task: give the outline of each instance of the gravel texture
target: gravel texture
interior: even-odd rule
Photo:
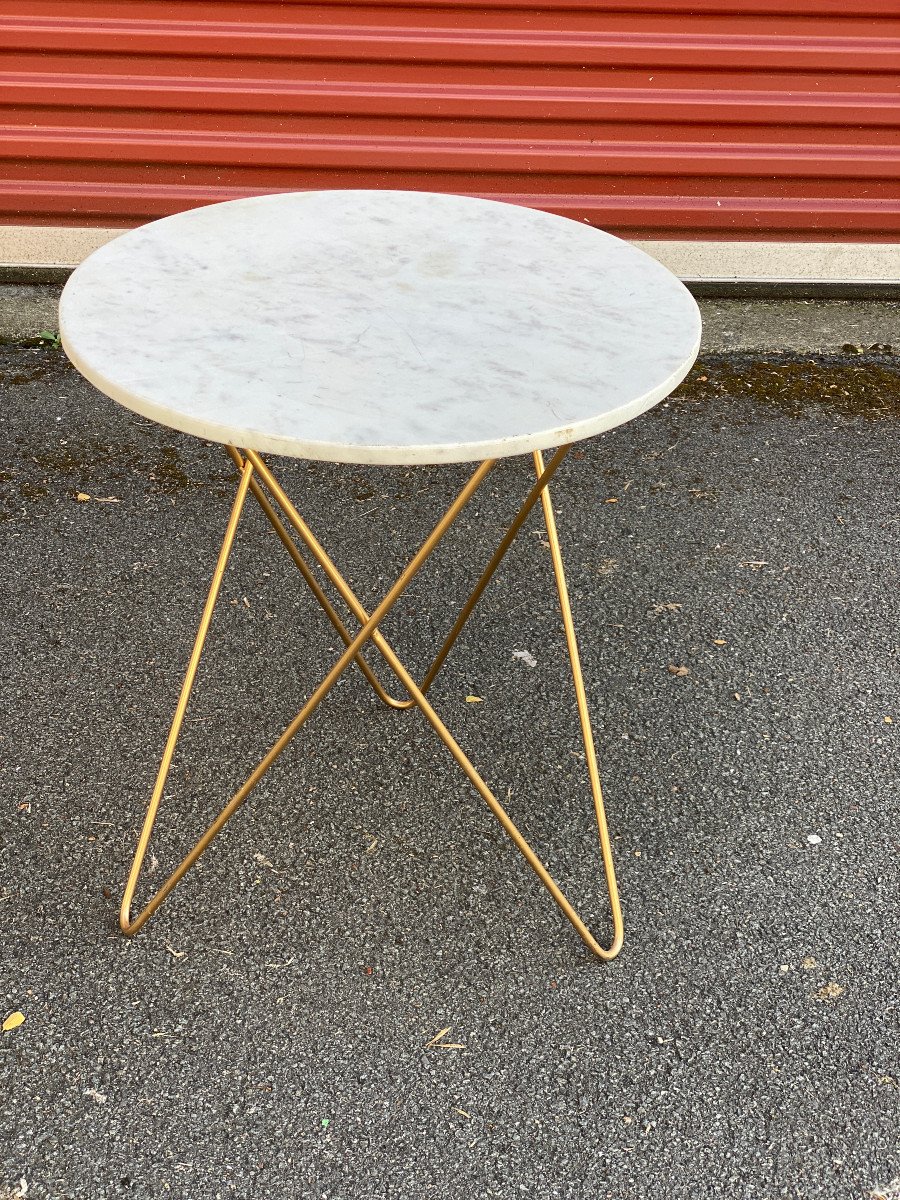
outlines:
[[[897,557],[900,369],[889,355],[817,360],[710,356],[666,405],[574,451],[554,486],[628,927],[624,953],[610,966],[592,960],[420,716],[382,709],[358,672],[347,675],[172,899],[133,941],[116,932],[116,909],[234,484],[222,451],[147,423],[106,402],[47,348],[0,351],[0,391],[8,449],[2,473],[0,608],[5,665],[0,822],[0,1004],[25,1022],[0,1036],[0,1197],[267,1197],[339,1200],[822,1198],[865,1197],[900,1176]],[[574,705],[541,524],[532,519],[434,686],[434,703],[598,931],[607,929]],[[338,643],[259,512],[247,509],[152,847],[153,884],[196,837],[334,660]],[[373,604],[465,477],[465,469],[369,470],[283,462],[280,476],[362,596]],[[527,462],[502,463],[384,628],[419,671],[527,483]]]

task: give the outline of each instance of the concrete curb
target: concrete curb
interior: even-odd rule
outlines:
[[[855,346],[890,345],[900,350],[900,301],[717,299],[698,300],[704,323],[703,352],[742,351],[767,352],[781,350],[823,353],[838,351],[849,342]],[[9,284],[0,286],[0,341],[15,341],[35,337],[45,330],[55,331],[57,327],[57,307],[61,286],[46,284]]]

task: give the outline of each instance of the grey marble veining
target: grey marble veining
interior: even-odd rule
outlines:
[[[141,414],[198,436],[270,452],[335,461],[388,464],[463,461],[518,454],[586,437],[631,419],[667,395],[686,374],[699,348],[700,316],[691,295],[665,268],[628,243],[571,220],[517,206],[448,195],[410,192],[336,191],[269,195],[196,209],[133,230],[93,253],[71,276],[60,302],[62,343],[76,367],[105,394]]]

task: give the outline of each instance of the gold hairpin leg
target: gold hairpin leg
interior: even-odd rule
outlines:
[[[548,488],[544,487],[541,494],[545,523],[556,581],[561,614],[569,656],[590,783],[603,865],[613,922],[613,940],[607,951],[591,946],[602,957],[610,959],[617,955],[623,943],[624,929],[611,846],[606,818],[594,740],[581,669],[579,649],[574,626],[554,512]],[[539,451],[533,455],[536,473],[540,479],[544,469],[543,458]]]
[[[131,921],[130,908],[149,843],[202,652],[246,497],[252,474],[252,465],[247,463],[242,470],[238,489],[228,522],[177,705],[123,896],[119,920],[121,929],[128,934],[136,932],[200,855],[215,835],[215,830],[197,844],[135,921]]]
[[[119,926],[127,934],[135,934],[156,910],[245,800],[303,725],[318,707],[368,640],[375,636],[379,624],[415,576],[494,465],[491,459],[478,467],[383,599],[325,677],[254,770],[196,844],[137,916],[131,918],[131,905],[175,748],[219,590],[255,465],[259,464],[268,473],[258,456],[249,450],[243,463],[239,486],[169,735],[120,909]]]
[[[489,460],[478,468],[379,605],[368,614],[257,452],[228,450],[240,471],[240,483],[173,723],[123,899],[119,923],[124,932],[132,935],[146,922],[238,808],[351,663],[355,661],[382,700],[396,708],[418,707],[590,950],[602,959],[613,959],[622,947],[623,926],[593,740],[556,525],[547,485],[570,447],[558,449],[545,467],[541,454],[533,455],[537,479],[456,620],[423,681],[419,686],[377,628],[495,463]],[[538,499],[542,502],[571,665],[612,916],[613,936],[608,948],[596,940],[424,695],[500,562]],[[130,916],[131,905],[222,577],[248,490],[254,495],[346,646],[342,655],[279,738],[202,837],[135,919]],[[352,636],[328,600],[253,474],[265,484],[290,524],[362,627]],[[407,693],[408,699],[397,700],[388,695],[360,654],[370,640]]]

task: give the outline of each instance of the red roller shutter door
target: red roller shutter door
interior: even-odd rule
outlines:
[[[721,0],[516,4],[487,0],[438,4],[269,3],[264,0],[115,0],[0,0],[0,223],[126,226],[199,204],[265,191],[338,187],[402,187],[484,195],[557,211],[635,238],[900,241],[900,0],[851,4],[834,0]]]

